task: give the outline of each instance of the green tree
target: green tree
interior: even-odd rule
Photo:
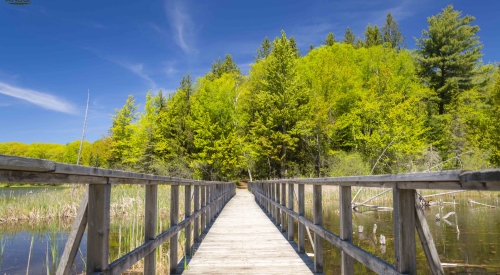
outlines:
[[[402,34],[402,33],[397,23],[392,16],[390,12],[388,12],[386,19],[386,21],[383,28],[382,27],[383,41],[385,43],[389,43],[389,44],[392,48],[396,48],[398,50],[405,47],[405,46],[401,47],[401,44],[404,42],[405,38]]]
[[[335,40],[335,36],[333,32],[329,32],[327,35],[325,40],[324,43],[327,46],[331,46],[336,42]]]
[[[130,165],[130,161],[129,157],[133,149],[132,137],[134,134],[134,127],[132,123],[135,121],[137,115],[136,113],[137,107],[135,104],[135,100],[133,96],[129,95],[124,106],[120,109],[115,110],[116,114],[112,116],[113,122],[109,131],[111,140],[111,155],[109,160],[111,167],[115,166],[122,167],[127,167]]]
[[[417,48],[417,60],[420,65],[420,73],[424,80],[437,94],[438,98],[438,111],[440,115],[446,113],[446,106],[451,103],[452,98],[464,91],[474,87],[473,79],[478,73],[477,67],[483,54],[480,49],[484,48],[476,34],[479,30],[478,25],[473,26],[469,25],[476,19],[473,16],[467,15],[463,17],[461,12],[453,10],[453,6],[449,5],[440,14],[428,18],[429,30],[422,30],[422,37],[416,40]]]
[[[269,55],[272,50],[272,44],[267,36],[266,36],[262,42],[261,45],[261,47],[257,49],[257,56],[255,56],[255,60],[258,61],[262,59],[265,59]]]
[[[350,27],[347,27],[346,31],[342,40],[343,43],[352,45],[353,46],[355,45],[355,41],[356,37],[354,33],[351,31]]]
[[[253,94],[254,113],[251,125],[251,132],[254,144],[254,149],[260,157],[261,164],[267,164],[267,176],[287,177],[291,175],[292,163],[296,162],[300,137],[302,133],[301,120],[306,119],[308,97],[306,87],[297,73],[297,67],[298,57],[290,40],[288,40],[283,30],[280,36],[273,41],[273,50],[267,59],[262,76],[255,76],[252,72],[250,77],[256,80],[260,89]]]
[[[211,72],[206,76],[209,80],[213,80],[212,81],[226,73],[233,73],[236,75],[241,75],[241,71],[237,65],[233,60],[231,55],[226,53],[225,58],[223,62],[219,57],[217,61],[218,62],[213,62],[212,65]]]
[[[377,25],[374,25],[373,27],[369,24],[368,24],[365,30],[365,35],[364,33],[365,39],[365,45],[366,47],[370,47],[380,45],[383,43],[383,38],[381,33]]]
[[[290,46],[293,52],[295,53],[296,57],[300,57],[300,51],[297,46],[297,44],[294,37],[290,37],[289,42],[290,42]]]

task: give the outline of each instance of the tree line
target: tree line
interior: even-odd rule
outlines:
[[[481,169],[500,165],[500,69],[492,64],[482,64],[482,46],[478,36],[479,27],[473,24],[474,18],[448,6],[440,13],[428,18],[428,28],[416,42],[417,49],[409,50],[398,24],[389,12],[383,27],[367,25],[363,38],[358,37],[348,28],[339,42],[331,31],[326,35],[323,45],[311,48],[304,55],[300,52],[293,37],[288,37],[284,31],[272,41],[267,37],[263,40],[248,74],[244,76],[229,54],[213,63],[209,72],[193,81],[188,72],[181,80],[179,88],[171,94],[149,92],[142,110],[131,94],[121,109],[117,109],[108,135],[93,143],[85,143],[81,164],[181,177],[215,180],[270,178],[314,177],[430,171],[445,169]],[[0,153],[46,158],[72,163],[76,163],[77,141],[66,145],[5,143],[0,145]]]

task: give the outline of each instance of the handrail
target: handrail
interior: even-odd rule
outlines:
[[[228,182],[216,181],[205,181],[179,178],[162,176],[125,171],[60,163],[48,160],[37,159],[4,155],[0,155],[0,181],[27,183],[52,183],[61,184],[66,183],[70,184],[74,183],[111,184],[165,184],[188,185],[202,185],[225,184]],[[109,178],[109,183],[106,178]]]
[[[487,170],[471,171],[454,170],[435,172],[398,174],[367,176],[332,177],[326,178],[298,178],[271,180],[259,180],[253,182],[255,183],[287,183],[317,185],[344,186],[377,187],[407,189],[429,189],[464,190],[481,190],[500,191],[500,169],[485,169]]]
[[[194,180],[123,171],[66,164],[45,160],[3,155],[0,155],[0,182],[31,183],[60,184],[89,184],[78,211],[56,274],[60,275],[69,273],[85,230],[88,224],[87,241],[87,262],[86,274],[121,274],[144,257],[144,274],[156,274],[156,248],[163,243],[170,240],[170,273],[176,273],[178,261],[178,237],[181,230],[186,230],[186,249],[191,247],[191,232],[194,224],[194,240],[199,240],[199,231],[203,232],[213,222],[224,206],[235,194],[236,186],[234,182],[211,181]],[[109,256],[110,206],[111,186],[115,184],[140,184],[145,185],[145,228],[144,232],[145,242],[127,254],[109,264],[108,260]],[[170,228],[160,234],[156,233],[157,189],[158,185],[171,185],[170,218]],[[185,186],[185,202],[184,219],[178,223],[179,213],[179,185]],[[191,202],[194,197],[194,212],[191,214]],[[191,197],[191,186],[195,187]]]
[[[432,274],[444,274],[437,252],[415,189],[485,190],[494,191],[500,190],[500,169],[489,169],[476,171],[463,171],[457,170],[436,172],[387,175],[322,178],[259,180],[249,183],[249,187],[254,194],[256,200],[271,216],[284,232],[287,228],[289,241],[294,239],[293,219],[297,220],[299,229],[298,236],[299,252],[304,253],[304,227],[310,228],[319,238],[314,237],[314,268],[316,272],[323,272],[323,266],[321,237],[342,250],[342,274],[354,274],[353,258],[379,274],[416,274],[416,259],[415,228],[418,233]],[[351,186],[366,187],[376,187],[393,188],[393,209],[395,260],[394,266],[360,248],[352,243],[352,211]],[[322,226],[322,194],[321,189],[323,185],[330,186],[339,186],[340,196],[340,215],[341,219],[340,236],[329,231]],[[304,217],[304,185],[313,185],[313,212],[314,222]],[[298,184],[298,202],[299,212],[294,211],[293,197],[295,184]],[[288,215],[288,222],[284,219]]]

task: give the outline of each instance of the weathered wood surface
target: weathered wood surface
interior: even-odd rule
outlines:
[[[148,185],[145,189],[145,225],[144,236],[145,242],[155,239],[157,234],[156,232],[157,226],[157,195],[158,185]],[[156,274],[156,248],[144,258],[144,274],[148,275],[152,275]]]
[[[42,183],[75,183],[98,184],[165,184],[188,185],[204,185],[227,184],[227,182],[213,181],[202,181],[170,177],[116,170],[60,163],[47,160],[35,159],[22,157],[3,155],[0,154],[0,170],[6,170],[0,172],[0,181],[13,182]]]
[[[415,223],[415,190],[407,190],[393,189],[393,199],[394,211],[393,209],[394,237],[395,258],[394,265],[399,272],[414,275],[417,271],[415,233],[416,224]]]
[[[76,255],[77,253],[87,225],[88,203],[88,187],[83,197],[70,233],[67,240],[63,254],[61,257],[59,265],[56,274],[57,275],[69,274]]]
[[[340,200],[340,238],[344,241],[353,242],[352,219],[351,191],[351,187],[347,186],[339,186]],[[346,252],[342,251],[341,254],[341,271],[342,275],[350,275],[354,274],[354,263],[353,258],[349,256]]]
[[[432,274],[437,275],[444,275],[444,271],[439,258],[439,255],[435,246],[432,235],[428,226],[428,224],[417,193],[415,193],[415,211],[416,227],[419,237],[421,243],[426,256],[427,262],[431,270]]]
[[[12,156],[4,155],[0,155],[0,170],[14,170],[37,171],[44,172],[51,171],[55,171],[55,163],[51,161],[42,160],[38,159],[26,158],[21,158]]]
[[[91,274],[95,271],[100,271],[104,270],[108,267],[109,247],[110,215],[110,203],[111,185],[89,185],[88,212],[88,222],[87,245],[87,274]]]
[[[268,217],[255,202],[252,194],[246,190],[237,190],[236,195],[225,207],[213,225],[194,256],[189,263],[189,269],[182,273],[188,275],[193,274],[314,274]]]

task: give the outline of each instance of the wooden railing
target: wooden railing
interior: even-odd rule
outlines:
[[[191,231],[194,230],[194,241],[199,241],[200,233],[213,222],[224,206],[235,194],[235,182],[201,181],[168,177],[114,170],[72,165],[43,160],[0,155],[0,182],[59,184],[88,184],[86,192],[83,198],[78,211],[56,274],[68,274],[74,260],[87,224],[87,245],[86,274],[121,274],[144,257],[144,274],[156,274],[156,264],[155,249],[163,243],[170,240],[170,273],[176,273],[178,262],[178,238],[180,230],[185,229],[185,251],[191,251]],[[129,253],[111,263],[108,262],[109,254],[110,208],[111,184],[136,184],[145,185],[145,218],[144,243]],[[170,218],[170,228],[157,235],[157,195],[158,185],[171,185]],[[179,185],[185,186],[185,216],[183,221],[178,222],[179,212]],[[191,211],[191,190],[193,186],[194,212]]]
[[[287,229],[288,233],[288,239],[294,241],[294,231],[293,220],[298,221],[298,253],[305,253],[305,226],[315,232],[313,248],[314,254],[314,267],[316,272],[323,272],[323,258],[322,239],[326,240],[341,250],[341,266],[342,274],[354,274],[353,260],[355,259],[372,270],[379,274],[416,274],[417,270],[415,234],[416,228],[430,268],[433,274],[444,274],[433,240],[415,189],[475,190],[494,191],[500,191],[500,169],[468,172],[452,171],[390,175],[345,177],[331,178],[289,179],[278,180],[256,181],[249,183],[249,187],[254,194],[257,202],[269,213],[283,232]],[[392,188],[393,194],[393,220],[395,257],[394,266],[353,244],[351,186]],[[339,186],[340,220],[340,235],[335,234],[322,227],[322,188],[325,184]],[[313,185],[313,221],[304,218],[304,185]],[[294,212],[294,185],[298,185],[298,212]]]

